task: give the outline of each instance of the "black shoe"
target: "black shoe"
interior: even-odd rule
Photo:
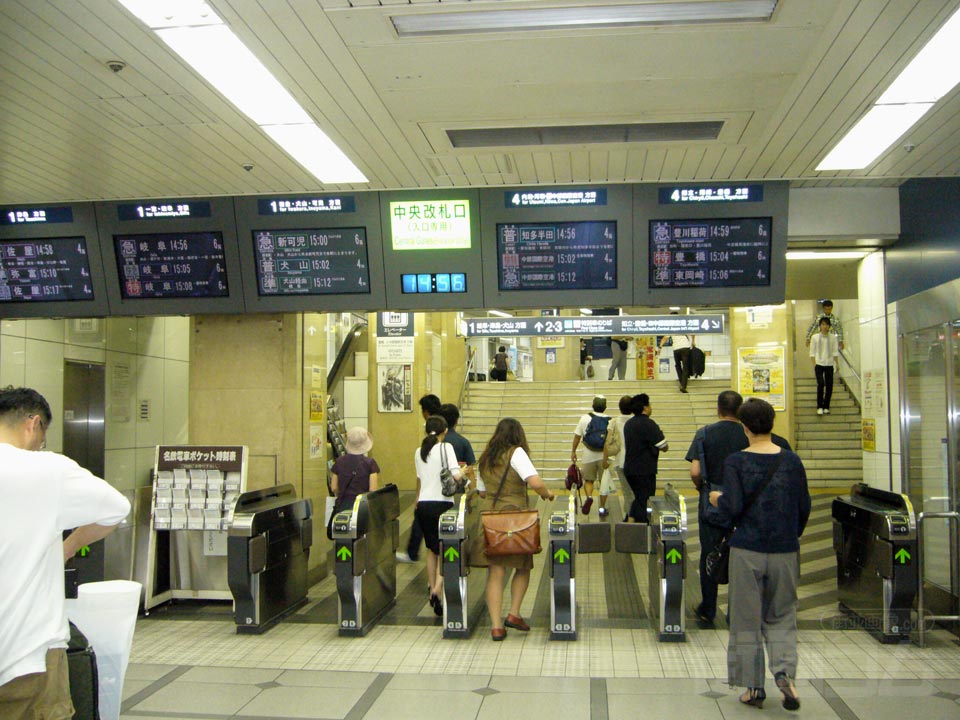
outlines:
[[[794,711],[800,709],[800,701],[796,689],[791,681],[787,676],[786,673],[781,671],[775,674],[775,681],[783,697],[781,702],[785,710]]]
[[[443,608],[442,601],[438,595],[432,594],[430,596],[430,604],[435,614],[440,618],[443,614]]]
[[[766,698],[765,691],[763,688],[747,688],[746,692],[738,698],[741,703],[762,709],[763,704]]]
[[[714,625],[714,618],[708,615],[698,608],[694,612],[694,614],[699,627],[703,629],[708,628],[712,628]]]

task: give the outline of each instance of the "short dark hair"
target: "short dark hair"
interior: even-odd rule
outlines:
[[[736,418],[738,411],[743,403],[743,398],[736,390],[724,390],[718,394],[717,401],[717,409],[720,416]]]
[[[766,401],[759,398],[750,398],[743,403],[738,414],[741,423],[755,435],[763,435],[772,433],[775,417],[775,409]]]
[[[446,421],[449,429],[454,428],[458,423],[460,416],[459,410],[455,404],[450,403],[446,403],[441,405],[437,414],[444,418]]]
[[[592,402],[592,407],[595,412],[601,413],[605,411],[607,406],[607,401],[605,396],[599,395],[595,396]]]
[[[831,321],[829,317],[824,316],[819,318],[819,324],[821,325],[825,323],[826,323],[828,327],[832,325]]]
[[[0,422],[9,425],[17,425],[31,415],[40,415],[45,427],[49,427],[52,420],[52,414],[49,404],[41,394],[30,388],[16,388],[9,386],[0,391]]]
[[[619,409],[622,415],[626,415],[631,414],[631,410],[632,396],[628,395],[625,395],[620,398],[619,403]]]
[[[824,299],[823,301],[822,299],[821,306],[824,307],[833,307],[833,303],[832,300],[828,299]]]
[[[423,396],[418,401],[422,411],[426,412],[430,415],[437,415],[442,404],[440,398],[434,394],[427,394]]]
[[[644,408],[650,405],[650,400],[648,394],[642,393],[633,396],[631,400],[631,410],[634,415],[642,414]]]
[[[501,345],[502,346],[499,346],[498,352],[502,352],[501,353],[505,352],[505,346]]]

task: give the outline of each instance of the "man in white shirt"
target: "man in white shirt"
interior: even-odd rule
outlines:
[[[813,361],[817,383],[817,415],[830,414],[830,402],[832,395],[834,371],[839,369],[839,343],[837,335],[831,332],[831,320],[824,315],[819,322],[819,332],[811,337],[810,354]]]
[[[582,507],[582,512],[588,515],[592,505],[594,484],[602,477],[603,467],[602,468],[603,453],[608,425],[610,418],[605,413],[607,402],[605,396],[596,396],[592,403],[593,412],[582,415],[575,430],[571,453],[571,461],[577,464],[577,450],[582,441],[584,448],[580,465],[585,486],[586,498]],[[605,508],[600,517],[606,516],[607,512]]]
[[[65,650],[70,635],[64,600],[64,562],[82,547],[106,537],[127,515],[131,505],[121,493],[64,455],[42,451],[52,416],[48,403],[37,391],[25,388],[0,389],[0,579],[0,718],[41,718],[55,720],[73,717]],[[64,530],[74,531],[63,541]]]
[[[695,346],[695,336],[679,335],[664,336],[661,340],[658,350],[662,351],[663,347],[669,342],[672,346],[675,366],[680,386],[680,393],[687,393],[687,386],[691,373],[690,356],[691,358],[691,348]]]

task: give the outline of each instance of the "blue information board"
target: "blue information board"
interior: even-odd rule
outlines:
[[[497,225],[498,259],[498,286],[501,291],[530,290],[588,290],[617,288],[617,223],[613,221],[580,221],[570,222],[506,223]]]

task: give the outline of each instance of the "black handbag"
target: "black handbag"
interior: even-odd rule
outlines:
[[[705,571],[709,579],[717,585],[729,584],[729,561],[730,549],[729,540],[733,531],[724,534],[713,549],[709,551],[704,560]],[[784,455],[782,450],[777,459],[772,465],[764,481],[747,499],[739,515],[738,519],[746,514],[754,502],[765,489],[772,479],[781,464]]]

